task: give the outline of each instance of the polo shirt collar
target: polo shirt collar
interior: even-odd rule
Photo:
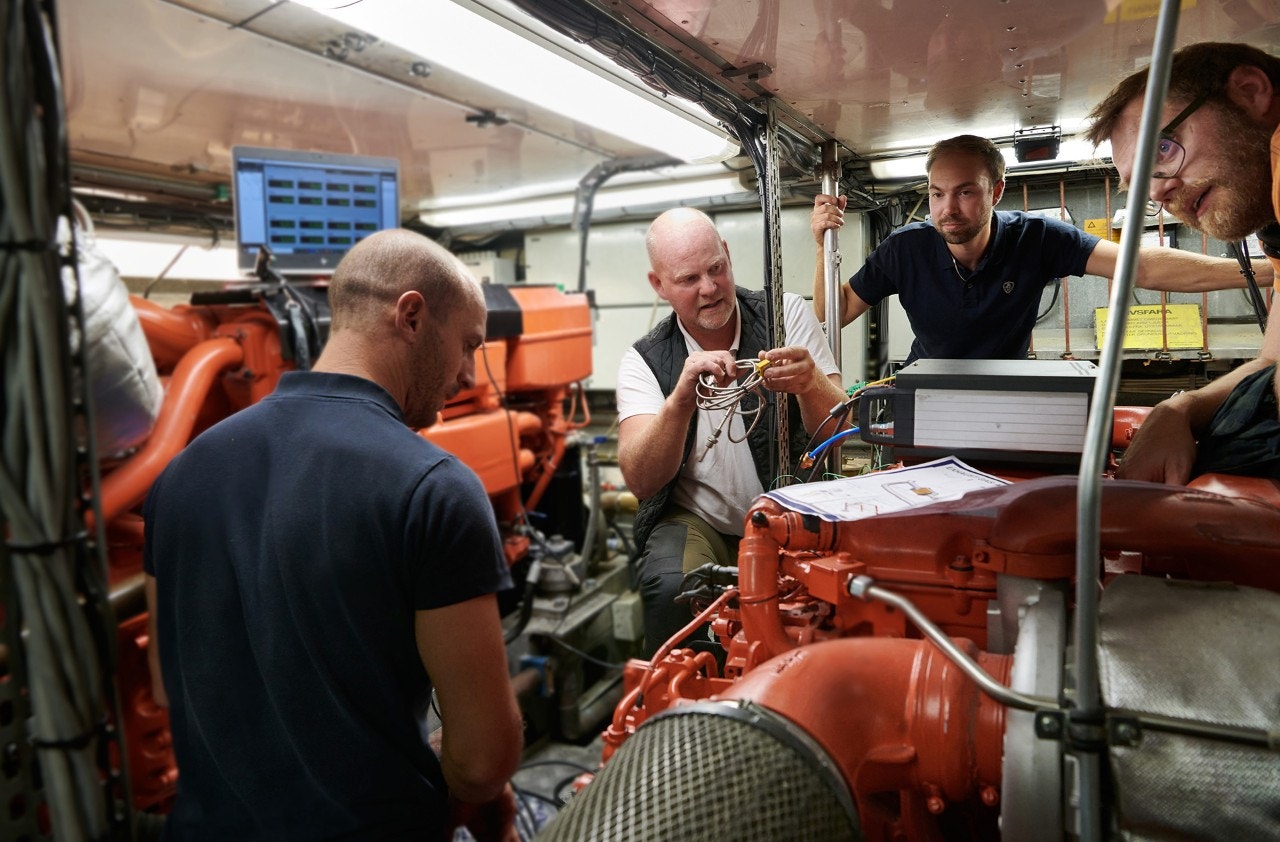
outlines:
[[[403,423],[403,416],[400,406],[384,388],[369,379],[353,375],[339,373],[307,371],[289,371],[282,374],[273,394],[287,397],[316,396],[331,398],[368,401],[381,407]]]

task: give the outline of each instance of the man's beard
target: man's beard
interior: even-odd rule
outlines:
[[[718,313],[710,314],[705,314],[700,310],[694,322],[703,330],[712,331],[719,330],[727,325],[734,315],[736,308],[733,304],[729,304],[722,316]],[[720,304],[728,304],[729,301],[725,300]]]
[[[1167,210],[1192,227],[1224,241],[1237,241],[1247,237],[1276,218],[1270,195],[1271,177],[1269,155],[1270,133],[1230,106],[1215,109],[1219,117],[1212,142],[1216,145],[1212,169],[1219,175],[1184,185],[1166,205]],[[1194,203],[1207,192],[1212,190],[1207,211],[1197,219]]]
[[[407,425],[416,429],[427,427],[434,423],[446,400],[452,398],[459,390],[459,385],[455,380],[452,385],[446,387],[447,373],[441,369],[437,355],[440,344],[440,332],[434,328],[428,328],[428,334],[420,339],[411,351],[411,379],[404,412]]]
[[[965,224],[959,229],[952,231],[945,231],[940,226],[945,223],[957,221],[963,222],[963,220],[956,220],[949,217],[939,221],[939,232],[948,244],[957,245],[962,245],[975,239],[983,227],[982,222],[970,224]]]

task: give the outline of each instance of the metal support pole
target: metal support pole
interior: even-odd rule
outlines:
[[[765,230],[765,275],[764,282],[769,301],[769,332],[773,339],[771,348],[783,347],[786,343],[782,266],[781,262],[780,203],[780,159],[775,101],[771,99],[767,101],[766,119],[764,127],[765,168],[759,172],[759,187]],[[785,485],[791,472],[789,444],[790,438],[787,395],[779,394],[775,402],[776,416],[776,461],[775,482],[777,486]]]
[[[839,238],[837,230],[830,229],[824,232],[823,257],[824,263],[825,327],[828,343],[837,366],[842,367],[842,331],[839,289],[841,284]],[[821,189],[824,194],[838,197],[840,172],[837,144],[834,140],[822,144]],[[828,474],[841,474],[841,447],[837,444],[829,448],[825,457]]]
[[[839,296],[841,256],[839,250],[839,236],[837,230],[830,229],[824,232],[824,268],[825,326],[829,346],[837,363],[840,364],[842,356],[840,300]],[[824,194],[838,198],[840,168],[837,155],[837,144],[833,141],[822,144],[821,189]]]
[[[1180,9],[1180,0],[1162,0],[1152,51],[1152,57],[1129,191],[1127,221],[1122,234],[1116,277],[1111,291],[1110,311],[1092,399],[1078,481],[1076,617],[1073,637],[1076,698],[1070,721],[1071,730],[1085,745],[1072,749],[1079,768],[1079,833],[1081,840],[1101,840],[1103,824],[1101,805],[1101,749],[1105,736],[1097,654],[1098,626],[1101,480],[1110,443],[1115,395],[1123,353],[1123,340],[1127,319],[1127,302],[1134,286],[1142,225],[1135,223],[1145,216],[1146,189],[1152,174],[1154,154],[1160,128]]]

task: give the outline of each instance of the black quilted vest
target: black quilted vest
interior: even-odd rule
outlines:
[[[633,345],[654,374],[664,396],[670,395],[681,373],[688,354],[684,337],[677,325],[675,314],[670,314],[648,334]],[[755,359],[760,351],[772,349],[772,338],[768,335],[765,292],[736,287],[736,295],[741,321],[740,346],[737,353],[737,359]],[[761,487],[768,491],[774,484],[773,459],[775,436],[773,428],[776,411],[776,394],[766,390],[767,402],[765,416],[748,437],[748,444]],[[679,476],[679,471],[676,476],[651,497],[641,501],[633,522],[633,534],[637,552],[643,552],[648,537],[663,515]],[[803,453],[808,439],[795,396],[788,396],[791,463],[793,468]],[[682,465],[689,458],[695,443],[698,409],[692,418],[686,436]]]

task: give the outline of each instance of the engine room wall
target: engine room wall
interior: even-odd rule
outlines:
[[[586,286],[594,291],[596,304],[592,374],[586,386],[592,390],[613,392],[618,364],[627,348],[670,312],[670,307],[655,296],[646,278],[649,266],[644,239],[650,220],[592,226],[588,241]],[[577,284],[579,247],[578,233],[567,229],[532,231],[525,235],[525,279],[530,284],[562,284],[567,290]],[[763,248],[763,221],[758,210],[711,214],[729,249],[737,284],[752,289],[764,288]],[[815,249],[809,228],[809,207],[785,207],[781,213],[783,280],[785,290],[812,299]],[[848,381],[863,369],[867,327],[858,324],[844,330],[842,371]],[[841,249],[847,265],[860,263],[865,253],[863,226],[849,222],[841,233]]]

